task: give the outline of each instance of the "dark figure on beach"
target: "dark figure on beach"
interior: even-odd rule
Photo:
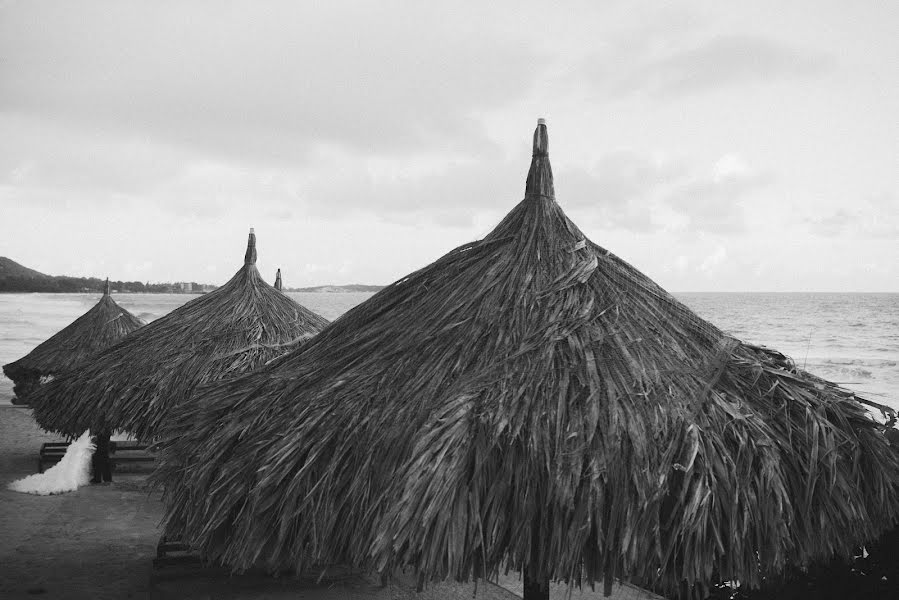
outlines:
[[[112,482],[110,453],[113,444],[110,440],[111,436],[111,432],[107,430],[102,430],[94,437],[94,441],[96,448],[92,458],[92,470],[93,476],[90,483]]]

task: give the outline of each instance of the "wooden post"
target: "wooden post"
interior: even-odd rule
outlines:
[[[529,574],[529,570],[525,570],[524,576],[523,593],[523,600],[549,600],[549,579],[532,579]]]

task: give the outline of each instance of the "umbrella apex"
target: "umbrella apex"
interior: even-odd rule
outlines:
[[[276,277],[274,286],[277,290],[281,291],[282,289],[282,285],[281,270],[277,269]]]
[[[525,197],[543,197],[554,198],[554,191],[552,171],[548,155],[548,134],[545,119],[540,118],[534,133],[532,159],[531,165],[527,177]]]
[[[110,294],[110,288],[109,279],[107,276],[105,283],[103,295],[105,296],[109,296]]]
[[[256,242],[256,237],[254,232],[254,228],[250,228],[246,254],[245,255],[245,265],[255,265],[257,259]]]

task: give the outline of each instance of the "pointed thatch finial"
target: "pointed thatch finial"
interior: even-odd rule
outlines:
[[[105,283],[103,296],[109,296],[110,294],[110,289],[109,278],[107,276]]]
[[[256,237],[254,232],[254,228],[250,227],[247,249],[245,256],[245,265],[254,265],[257,259],[256,244]]]
[[[533,143],[532,161],[527,178],[525,197],[543,197],[554,198],[554,191],[552,171],[548,155],[548,137],[545,119],[540,117],[534,134]]]
[[[281,270],[277,268],[276,278],[274,286],[277,290],[281,291],[282,289],[282,285]]]

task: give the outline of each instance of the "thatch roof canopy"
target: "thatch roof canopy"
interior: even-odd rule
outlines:
[[[524,198],[485,239],[457,248],[430,265],[399,280],[335,321],[309,344],[248,376],[204,387],[165,441],[158,478],[165,485],[168,524],[211,558],[240,569],[262,563],[274,568],[341,562],[383,569],[410,565],[425,579],[481,577],[508,568],[525,571],[533,581],[561,580],[579,584],[625,577],[666,591],[732,579],[754,585],[765,572],[850,548],[895,522],[899,513],[899,463],[878,425],[852,393],[802,371],[779,352],[738,342],[702,319],[626,262],[587,239],[555,202],[545,125],[539,124]]]
[[[80,317],[39,345],[22,358],[3,366],[3,371],[7,377],[15,382],[14,390],[20,401],[27,402],[29,394],[39,383],[42,377],[51,377],[74,367],[83,362],[90,356],[108,347],[133,331],[143,326],[144,322],[116,303],[110,295],[109,282],[107,278],[104,292],[100,300],[89,310]]]
[[[249,371],[307,341],[327,324],[326,319],[301,306],[263,281],[256,267],[256,238],[251,229],[244,264],[226,284],[214,291],[192,300],[49,384],[33,400],[35,418],[44,429],[70,434],[105,426],[132,432],[142,440],[154,437],[174,407],[188,397],[197,384]]]

